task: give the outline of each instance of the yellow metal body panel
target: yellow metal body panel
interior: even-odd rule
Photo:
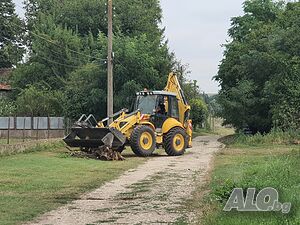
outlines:
[[[129,116],[125,113],[122,113],[119,118],[118,118],[112,122],[109,126],[115,128],[120,131],[129,139],[135,125],[140,123],[141,114],[142,113],[138,112],[136,114]]]
[[[192,147],[192,135],[193,129],[192,124],[192,120],[188,120],[186,125],[185,128],[186,126],[186,131],[189,136],[189,140],[188,147]]]
[[[191,107],[184,101],[183,92],[181,88],[180,84],[175,73],[170,73],[169,75],[167,84],[164,90],[170,92],[176,93],[177,101],[178,99],[179,115],[179,120],[182,125],[181,126],[182,128],[183,126],[189,136],[189,142],[188,146],[191,147],[192,145],[192,122],[191,120],[185,121],[185,113],[189,111],[190,111]]]
[[[174,73],[170,73],[168,78],[168,82],[164,90],[166,91],[175,93],[178,101],[179,113],[179,120],[172,118],[168,118],[164,123],[162,127],[162,131],[158,133],[156,132],[156,143],[159,144],[163,144],[163,135],[169,132],[172,128],[176,127],[180,127],[184,129],[189,136],[189,146],[193,145],[192,144],[192,129],[191,120],[185,121],[185,114],[190,110],[190,106],[185,102],[181,88],[177,77]],[[120,131],[124,134],[129,141],[131,134],[136,125],[146,125],[150,127],[155,131],[157,130],[154,125],[150,122],[150,115],[143,115],[139,112],[133,115],[129,115],[124,112],[108,126],[115,128]],[[103,123],[99,122],[97,127],[104,127]],[[166,109],[168,112],[168,104],[166,101]]]
[[[167,84],[164,90],[166,91],[175,93],[178,101],[179,113],[179,121],[183,124],[185,123],[184,118],[184,116],[185,112],[191,109],[189,105],[185,103],[182,94],[182,90],[179,82],[176,75],[174,73],[170,73],[169,75]]]
[[[141,125],[145,125],[151,127],[155,132],[155,126],[150,122],[146,121],[142,121],[138,124]]]
[[[156,143],[159,144],[163,144],[163,135],[161,134],[156,134]]]
[[[164,123],[162,127],[162,133],[165,134],[169,132],[172,128],[176,127],[180,127],[184,129],[184,128],[181,123],[177,120],[173,118],[168,118]]]
[[[109,127],[111,127],[115,128],[123,133],[127,138],[128,139],[130,139],[131,134],[134,128],[134,126],[139,125],[145,125],[151,127],[155,132],[155,127],[152,123],[147,120],[151,119],[149,115],[143,115],[143,117],[142,117],[140,112],[137,112],[136,114],[129,116],[125,113],[122,113],[119,118],[118,118],[109,125]]]

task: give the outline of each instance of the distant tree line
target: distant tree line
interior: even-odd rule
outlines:
[[[82,114],[94,114],[98,119],[106,116],[107,73],[106,69],[107,49],[107,29],[106,0],[25,0],[26,18],[24,22],[15,14],[14,5],[11,0],[4,0],[6,8],[1,7],[0,16],[0,43],[2,43],[0,54],[0,67],[15,67],[10,81],[14,90],[9,99],[2,100],[0,115],[14,114],[35,116],[52,115],[64,115],[74,120]],[[151,90],[164,88],[168,73],[175,70],[181,75],[181,82],[189,100],[200,103],[201,110],[193,115],[204,112],[203,116],[205,120],[206,106],[202,99],[198,86],[187,79],[187,72],[169,49],[164,34],[164,30],[160,25],[162,18],[162,11],[158,0],[123,0],[114,2],[114,101],[115,111],[131,105],[135,93],[146,88]],[[20,63],[26,49],[25,63]],[[194,120],[200,124],[204,121]]]
[[[219,94],[218,101],[223,109],[220,114],[225,120],[225,124],[232,124],[238,129],[248,128],[253,132],[268,132],[273,128],[279,128],[284,130],[300,128],[300,2],[294,2],[286,3],[282,1],[260,0],[247,0],[244,4],[244,15],[232,18],[232,22],[231,27],[228,32],[231,39],[225,45],[224,57],[219,68],[218,75],[214,78],[221,84],[221,90]]]

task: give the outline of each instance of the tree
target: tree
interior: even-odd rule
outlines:
[[[1,98],[0,101],[0,116],[4,117],[7,116],[14,116],[16,112],[16,107],[13,101],[9,101],[11,100]]]
[[[204,122],[207,120],[208,114],[208,110],[207,106],[203,100],[199,98],[195,99],[193,99],[190,101],[191,109],[191,118],[193,122],[193,127],[194,125],[195,129],[199,127],[202,127]]]
[[[114,69],[114,107],[116,111],[126,107],[130,107],[136,92],[146,88],[150,90],[162,90],[167,80],[167,76],[171,68],[171,60],[166,47],[159,47],[159,41],[155,42],[148,41],[146,35],[143,35],[138,37],[116,36],[114,43],[115,48]],[[106,79],[106,65],[102,63],[99,67],[94,63],[87,64],[82,68],[77,69],[69,76],[66,87],[68,97],[66,99],[70,102],[66,111],[71,118],[75,118],[82,113],[94,113],[100,118],[106,116],[106,94],[107,90]],[[100,33],[96,46],[97,58],[104,58],[106,55],[106,37]],[[98,96],[91,95],[91,90],[95,90],[94,94],[98,93]],[[95,99],[94,102],[86,103],[90,99]],[[83,84],[78,86],[78,82]],[[79,95],[73,95],[74,92]],[[78,99],[70,99],[78,97]]]
[[[219,99],[223,111],[221,113],[225,120],[225,124],[232,124],[238,129],[242,129],[246,127],[250,128],[253,133],[258,132],[269,132],[273,126],[278,125],[282,128],[293,127],[295,128],[300,126],[296,119],[299,115],[298,105],[292,102],[297,102],[299,86],[298,83],[299,71],[299,54],[298,45],[300,36],[299,31],[299,3],[289,3],[285,5],[281,2],[274,2],[270,0],[251,0],[244,2],[244,7],[245,15],[238,17],[232,19],[232,26],[229,31],[232,41],[225,45],[224,57],[219,68],[218,75],[214,78],[220,82],[221,88]],[[284,118],[290,118],[291,123],[286,123]]]
[[[11,0],[2,0],[0,3],[0,68],[10,68],[14,65],[17,65],[21,60],[23,56],[24,52],[24,47],[22,47],[22,34],[23,32],[21,28],[23,24],[20,18],[16,15],[15,10],[15,6]]]
[[[17,67],[12,76],[12,83],[17,90],[14,98],[28,85],[45,85],[52,91],[63,91],[66,97],[63,105],[65,114],[74,119],[84,113],[93,113],[99,118],[106,116],[106,77],[107,41],[106,0],[26,0],[26,19],[28,32],[27,43],[30,50],[30,58],[26,64]],[[125,107],[129,107],[136,92],[144,88],[160,90],[164,88],[168,74],[174,65],[174,54],[169,51],[160,23],[162,16],[159,0],[125,0],[114,2],[114,97],[114,107],[115,111]]]
[[[48,88],[44,86],[30,85],[20,93],[16,100],[17,111],[19,116],[61,116],[62,112],[62,108],[63,96],[61,92],[57,91],[52,91],[48,89]]]
[[[82,41],[73,31],[55,24],[54,23],[51,17],[45,17],[41,20],[41,24],[35,25],[35,31],[31,38],[31,50],[29,53],[30,58],[27,63],[18,66],[12,75],[12,82],[14,86],[19,89],[23,89],[25,85],[44,82],[54,90],[63,88],[66,79],[69,73],[80,67],[80,65],[84,64],[91,59],[83,53],[82,49],[83,49]]]
[[[59,24],[72,30],[77,32],[83,37],[91,33],[95,37],[97,37],[100,31],[107,35],[107,19],[106,6],[107,0],[50,0],[25,0],[26,8],[26,17],[30,30],[34,29],[34,25],[40,23],[40,18],[42,14],[48,15],[53,17],[55,24]],[[162,15],[162,11],[158,0],[123,0],[121,1],[114,1],[114,28],[115,34],[133,37],[143,34],[147,34],[152,41],[163,34],[162,29],[158,25],[161,21]]]
[[[71,73],[66,85],[65,93],[64,110],[64,114],[68,117],[72,119],[77,119],[83,114],[93,114],[99,119],[106,115],[106,82],[107,80],[105,72],[101,71],[100,67],[94,64],[87,64],[81,68]]]

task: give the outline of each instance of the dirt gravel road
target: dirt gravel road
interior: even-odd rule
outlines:
[[[35,225],[37,224],[42,225],[69,225],[114,224],[171,224],[185,218],[191,221],[193,217],[193,212],[187,212],[181,209],[181,205],[190,197],[193,190],[195,182],[205,182],[205,177],[208,171],[214,152],[218,151],[222,146],[218,141],[216,136],[208,137],[196,137],[193,142],[194,147],[188,150],[184,156],[180,157],[170,157],[164,156],[151,158],[144,164],[133,170],[126,171],[122,176],[100,187],[94,191],[83,195],[78,200],[38,217],[35,221],[26,224]]]

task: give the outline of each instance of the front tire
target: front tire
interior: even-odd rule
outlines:
[[[146,157],[150,156],[154,152],[156,144],[155,135],[154,131],[149,127],[147,126],[137,126],[133,131],[130,138],[130,143],[132,150],[137,156]]]
[[[188,137],[186,133],[183,129],[179,127],[174,127],[176,128],[171,129],[166,135],[164,139],[164,144],[165,152],[170,156],[179,156],[184,154],[186,149],[188,145],[187,137]]]

